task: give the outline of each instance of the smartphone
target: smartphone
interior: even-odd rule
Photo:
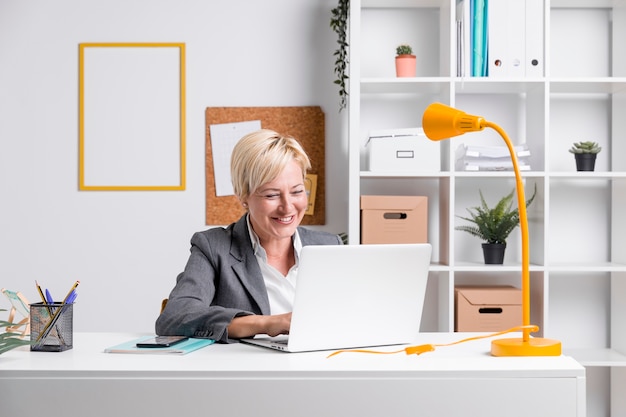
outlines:
[[[156,337],[145,340],[137,343],[136,346],[140,348],[152,348],[169,347],[181,342],[188,340],[188,337],[182,336],[156,336]]]

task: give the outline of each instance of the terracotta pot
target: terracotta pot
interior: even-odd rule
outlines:
[[[416,55],[399,55],[395,57],[396,73],[397,77],[416,77]]]

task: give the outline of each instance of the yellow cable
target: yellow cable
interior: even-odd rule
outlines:
[[[523,330],[527,330],[531,333],[537,332],[540,328],[535,325],[521,325],[523,326],[518,326],[502,331],[479,336],[475,336],[452,342],[443,344],[427,344],[410,346],[400,350],[392,351],[381,351],[366,349],[361,349],[339,350],[334,352],[327,356],[327,358],[343,353],[360,353],[383,354],[394,354],[404,352],[408,355],[413,354],[419,355],[423,353],[434,351],[436,347],[441,347],[450,346],[466,342],[493,337],[513,332],[518,332]]]

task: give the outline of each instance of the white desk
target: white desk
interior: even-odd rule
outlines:
[[[66,417],[130,416],[245,415],[262,411],[262,416],[344,416],[467,416],[496,417],[535,416],[585,416],[585,369],[570,357],[495,358],[489,355],[490,339],[475,341],[436,350],[419,356],[403,354],[381,355],[345,353],[327,359],[327,352],[289,354],[241,344],[213,345],[187,355],[143,355],[102,353],[104,348],[142,336],[138,334],[80,333],[74,335],[74,349],[59,353],[33,352],[23,347],[0,355],[0,409],[3,416],[29,416],[56,415]],[[421,335],[416,344],[456,341],[468,335],[459,334],[431,333]]]

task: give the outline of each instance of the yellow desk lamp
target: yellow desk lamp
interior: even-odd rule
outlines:
[[[517,158],[514,148],[505,131],[495,123],[490,122],[479,116],[469,115],[464,112],[440,103],[432,103],[423,114],[422,125],[425,134],[430,140],[437,141],[461,135],[468,132],[482,131],[485,127],[489,127],[498,132],[505,142],[509,151],[515,173],[522,246],[522,314],[523,334],[522,338],[505,338],[492,341],[491,352],[492,356],[559,356],[561,352],[561,342],[549,339],[530,337],[530,289],[528,224],[525,200],[525,195]]]

